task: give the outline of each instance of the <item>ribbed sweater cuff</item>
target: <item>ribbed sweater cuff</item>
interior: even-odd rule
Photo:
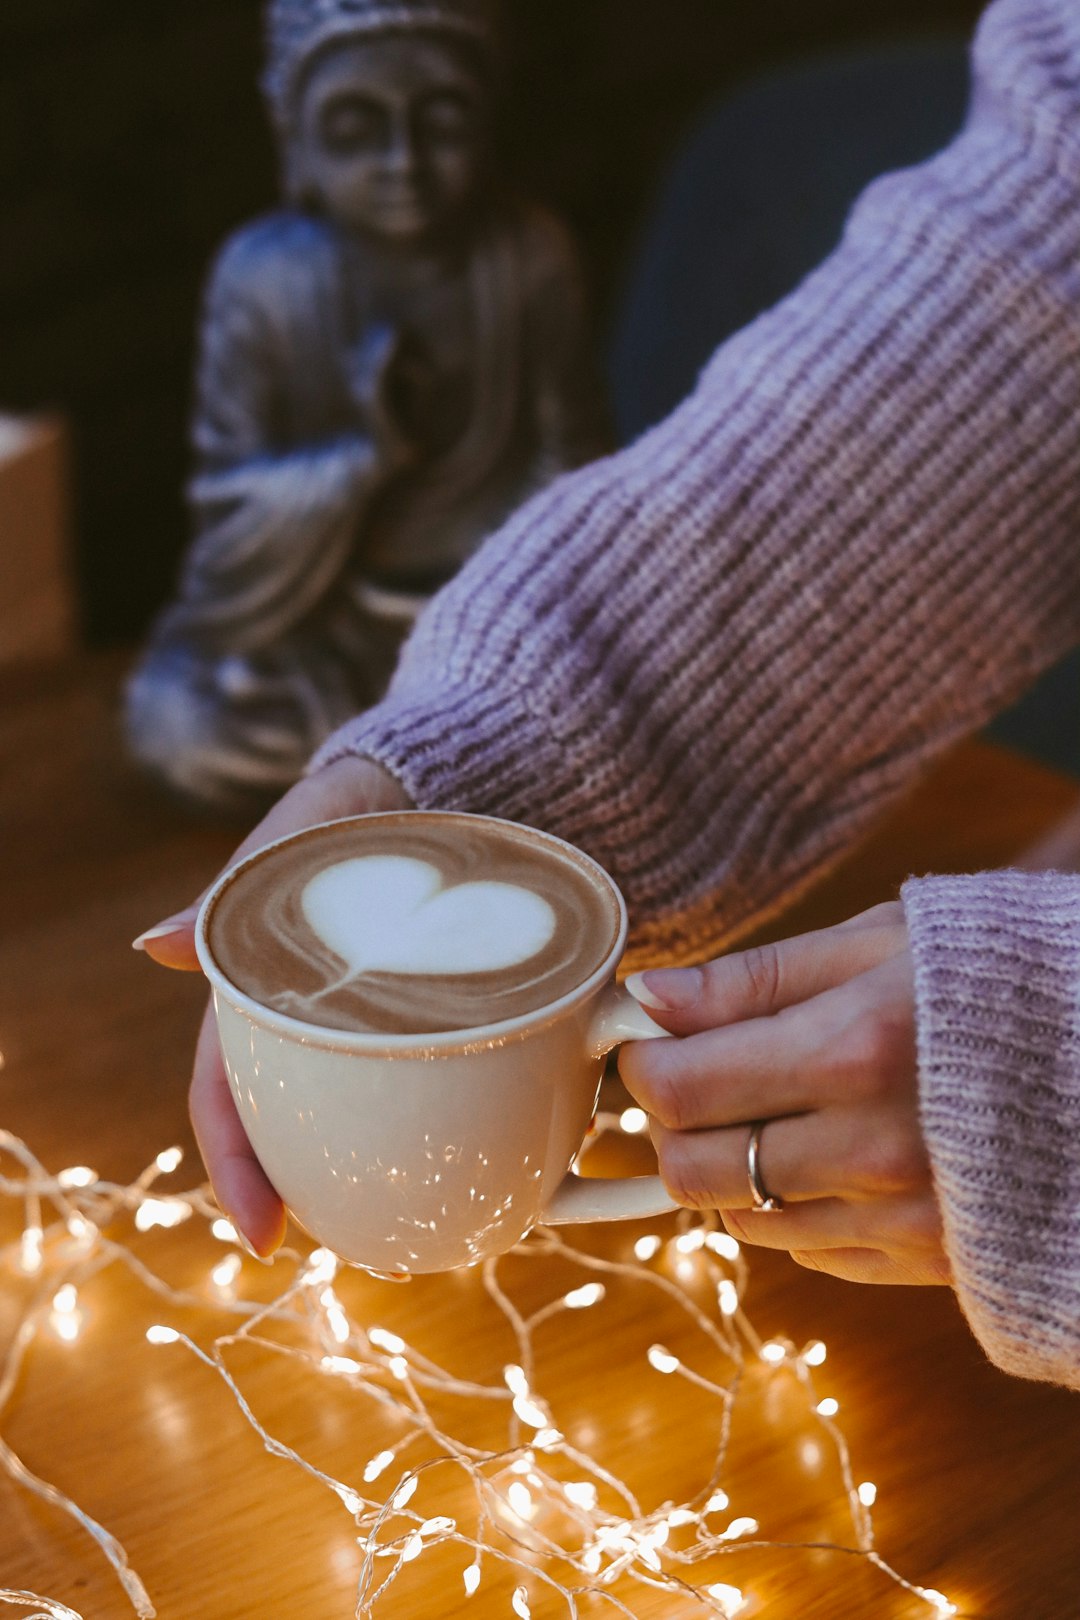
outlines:
[[[424,808],[476,811],[529,821],[537,779],[567,776],[566,754],[542,719],[533,713],[526,694],[512,688],[478,690],[462,685],[437,686],[423,701],[390,700],[344,724],[316,753],[309,766],[309,774],[345,756],[368,756],[387,762],[414,802]]]
[[[970,877],[935,877],[910,881],[902,893],[914,956],[922,1114],[959,1300],[978,1339],[995,1364],[1016,1375],[1080,1387],[1080,1016],[1080,876],[997,872]]]
[[[567,736],[558,716],[547,711],[540,692],[515,686],[495,689],[433,684],[430,695],[419,698],[394,693],[376,708],[349,721],[327,740],[308,765],[310,774],[344,757],[371,757],[396,777],[415,804],[423,808],[469,811],[545,827],[597,858],[622,888],[630,910],[631,932],[622,966],[625,971],[703,958],[717,933],[712,899],[696,909],[691,902],[681,907],[674,929],[668,914],[658,924],[598,832],[598,805],[616,825],[633,818],[636,770],[608,735],[580,729]],[[740,898],[738,905],[744,928],[770,908]]]

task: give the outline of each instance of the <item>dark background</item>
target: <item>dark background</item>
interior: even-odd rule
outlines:
[[[232,227],[275,203],[275,159],[256,85],[260,58],[260,0],[3,0],[0,4],[0,409],[63,409],[72,424],[75,457],[77,569],[84,635],[93,643],[135,639],[169,588],[186,532],[181,490],[186,470],[186,427],[199,285],[212,252]],[[815,54],[941,34],[968,35],[981,8],[977,0],[622,0],[507,0],[511,75],[501,137],[506,166],[522,189],[554,205],[575,228],[586,258],[602,333],[610,327],[627,265],[666,161],[707,103],[759,75]]]

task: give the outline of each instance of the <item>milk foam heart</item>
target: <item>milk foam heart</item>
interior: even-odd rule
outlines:
[[[320,870],[304,887],[301,904],[305,918],[320,940],[346,963],[350,977],[370,971],[412,975],[472,974],[500,970],[529,960],[551,940],[557,923],[551,906],[536,893],[506,882],[473,881],[446,888],[436,866],[411,857],[380,855],[347,859]]]

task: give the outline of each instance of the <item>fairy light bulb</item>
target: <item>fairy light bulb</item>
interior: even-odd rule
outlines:
[[[42,1227],[36,1223],[27,1226],[22,1233],[19,1246],[19,1269],[25,1276],[34,1276],[42,1271],[44,1260],[44,1235]]]
[[[956,1604],[952,1603],[942,1592],[929,1588],[916,1588],[918,1595],[931,1604],[937,1614],[941,1616],[954,1616],[959,1612]]]
[[[636,1135],[644,1133],[648,1127],[648,1117],[644,1110],[636,1107],[631,1107],[624,1110],[619,1117],[619,1124],[621,1129],[625,1134]]]
[[[503,1368],[503,1377],[507,1387],[513,1395],[520,1397],[526,1396],[530,1393],[528,1381],[523,1369],[515,1364],[509,1364]]]
[[[827,1397],[818,1402],[815,1408],[816,1413],[823,1418],[829,1419],[837,1415],[839,1408],[839,1401],[832,1397]]]
[[[662,1240],[658,1235],[648,1234],[636,1240],[633,1249],[636,1258],[642,1262],[647,1262],[658,1254],[662,1246]]]
[[[512,1609],[520,1620],[531,1620],[532,1611],[529,1604],[527,1591],[524,1586],[520,1586],[515,1589],[511,1602]]]
[[[563,1299],[563,1303],[568,1309],[576,1310],[589,1308],[599,1303],[604,1299],[606,1290],[602,1284],[593,1282],[582,1286],[566,1294]]]
[[[535,1402],[526,1397],[518,1396],[513,1400],[513,1409],[518,1417],[529,1426],[535,1429],[540,1430],[547,1426],[549,1421],[549,1415]]]
[[[164,1324],[155,1324],[148,1329],[145,1336],[147,1341],[153,1346],[161,1346],[174,1344],[180,1340],[180,1334],[174,1329]]]
[[[698,1252],[705,1244],[706,1234],[703,1228],[697,1227],[678,1236],[675,1241],[675,1248],[680,1254],[687,1255]]]
[[[135,1225],[140,1232],[146,1232],[156,1227],[169,1229],[177,1226],[189,1219],[193,1212],[191,1207],[186,1201],[179,1199],[168,1199],[146,1198],[135,1211]]]
[[[648,1349],[647,1358],[652,1367],[657,1371],[665,1375],[674,1373],[680,1366],[679,1359],[673,1355],[661,1345],[655,1344]]]
[[[720,1534],[720,1540],[736,1540],[748,1535],[756,1534],[759,1529],[758,1521],[752,1517],[742,1516],[732,1520]]]
[[[334,1355],[322,1357],[319,1364],[322,1370],[328,1374],[342,1376],[354,1376],[363,1372],[363,1367],[361,1363],[352,1358]]]
[[[401,1559],[403,1563],[411,1562],[422,1553],[424,1546],[423,1538],[418,1529],[408,1537],[401,1551]]]
[[[725,1232],[709,1232],[705,1239],[706,1246],[710,1251],[727,1260],[733,1262],[740,1258],[741,1250],[738,1241]]]
[[[875,1504],[877,1497],[877,1486],[872,1482],[866,1481],[859,1484],[857,1488],[857,1495],[860,1502],[864,1507],[871,1507]]]
[[[371,1327],[367,1334],[369,1340],[375,1347],[394,1355],[401,1355],[406,1349],[405,1341],[398,1336],[379,1327]]]
[[[81,1320],[78,1313],[52,1313],[52,1324],[57,1337],[66,1342],[74,1342],[78,1337],[81,1330]]]
[[[598,1498],[597,1487],[591,1482],[572,1482],[564,1485],[564,1493],[569,1501],[576,1506],[591,1512],[596,1506]]]
[[[227,1218],[217,1217],[211,1223],[210,1230],[213,1237],[222,1242],[236,1243],[238,1237],[237,1230]]]
[[[307,1285],[313,1288],[322,1286],[333,1281],[337,1273],[339,1263],[336,1255],[327,1248],[318,1248],[309,1255],[306,1269],[302,1279]]]
[[[726,1492],[719,1490],[712,1494],[706,1503],[702,1513],[708,1515],[724,1511],[729,1507],[730,1501]]]
[[[474,1563],[465,1568],[463,1572],[463,1582],[467,1596],[473,1596],[480,1585],[481,1577],[481,1568],[478,1564]]]
[[[409,1504],[417,1489],[419,1481],[415,1474],[411,1474],[404,1477],[391,1499],[390,1505],[393,1511],[400,1511]]]
[[[341,1304],[335,1297],[331,1297],[329,1302],[324,1303],[327,1325],[332,1336],[336,1343],[343,1345],[347,1344],[351,1336],[351,1328],[347,1314]]]
[[[527,1521],[533,1518],[535,1511],[535,1503],[529,1488],[520,1480],[513,1480],[507,1488],[507,1499],[512,1510],[518,1518]]]
[[[456,1520],[448,1516],[442,1515],[425,1520],[419,1527],[419,1534],[425,1538],[452,1534],[457,1528]]]
[[[726,1317],[734,1316],[739,1310],[739,1295],[735,1284],[729,1279],[724,1279],[718,1284],[717,1295],[719,1308],[722,1314]]]
[[[715,1583],[706,1587],[705,1590],[718,1604],[725,1620],[733,1620],[745,1609],[747,1600],[743,1592],[736,1587],[723,1583]]]
[[[82,1314],[79,1308],[77,1290],[73,1284],[67,1282],[53,1296],[50,1323],[57,1337],[68,1343],[74,1342],[78,1337],[82,1327]]]
[[[159,1171],[164,1174],[171,1174],[178,1168],[183,1159],[183,1150],[179,1147],[174,1146],[159,1153],[156,1158],[155,1162]]]
[[[822,1341],[818,1340],[809,1343],[802,1353],[802,1361],[809,1366],[821,1366],[827,1358],[827,1350],[825,1345]]]
[[[770,1365],[778,1365],[784,1361],[787,1353],[784,1345],[776,1341],[769,1341],[762,1346],[759,1353],[761,1359]]]
[[[366,1483],[372,1483],[380,1477],[395,1459],[395,1453],[391,1450],[383,1450],[370,1460],[363,1471],[363,1478]]]
[[[211,1271],[211,1283],[216,1292],[227,1296],[232,1293],[234,1285],[242,1270],[242,1261],[236,1253],[227,1256],[215,1265]]]
[[[65,1190],[80,1189],[85,1189],[95,1184],[99,1178],[94,1170],[86,1166],[74,1166],[60,1171],[57,1177],[58,1185]]]
[[[69,1217],[67,1224],[68,1233],[75,1243],[82,1248],[88,1248],[96,1238],[97,1228],[80,1213],[76,1212]]]

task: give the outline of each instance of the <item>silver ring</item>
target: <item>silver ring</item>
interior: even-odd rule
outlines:
[[[760,1159],[760,1142],[766,1121],[759,1121],[751,1124],[747,1150],[747,1173],[754,1209],[759,1212],[767,1213],[780,1212],[784,1207],[782,1199],[769,1193],[763,1181]]]

